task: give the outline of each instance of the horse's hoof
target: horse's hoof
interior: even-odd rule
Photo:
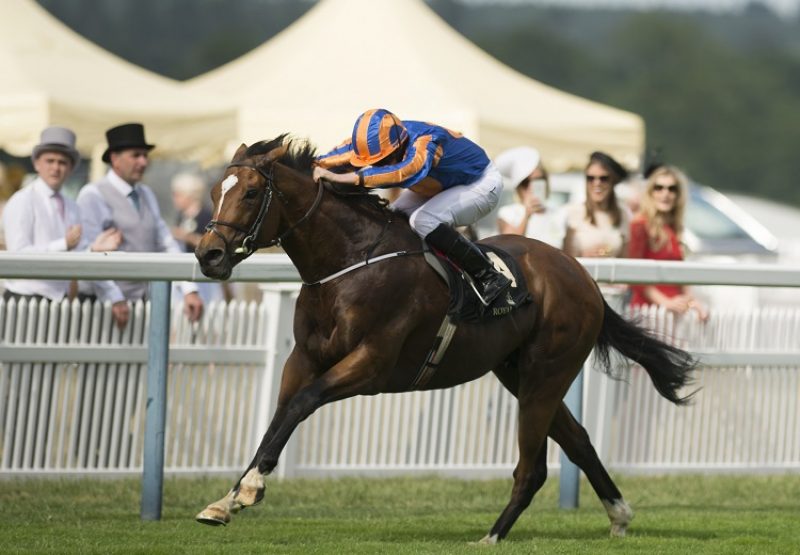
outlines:
[[[627,524],[623,525],[616,524],[612,524],[610,531],[610,537],[616,537],[621,538],[626,536],[627,528]]]
[[[498,543],[499,539],[497,535],[490,535],[488,534],[478,542],[477,541],[477,545],[484,546],[492,546]]]
[[[259,503],[263,500],[265,492],[265,488],[263,487],[259,489],[246,487],[240,487],[233,500],[242,507],[246,507],[253,506]]]
[[[233,496],[233,501],[243,507],[253,506],[262,501],[265,493],[265,484],[263,475],[259,472],[257,468],[251,468],[245,475],[240,482]]]
[[[230,522],[230,513],[217,506],[211,505],[195,516],[196,521],[203,524],[214,526],[224,526]]]
[[[631,522],[634,516],[633,510],[630,507],[622,498],[611,501],[605,499],[602,502],[607,512],[611,524],[610,533],[610,537],[625,537],[629,523]]]

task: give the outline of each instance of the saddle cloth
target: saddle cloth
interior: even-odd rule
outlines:
[[[482,322],[507,315],[515,309],[533,301],[528,290],[524,275],[513,257],[501,249],[483,244],[476,244],[491,260],[495,268],[513,281],[511,287],[488,306],[481,302],[470,283],[470,278],[449,260],[435,249],[425,251],[425,257],[428,262],[448,284],[450,291],[450,301],[448,309],[448,316],[452,322]]]

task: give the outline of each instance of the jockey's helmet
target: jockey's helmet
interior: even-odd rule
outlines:
[[[406,140],[408,136],[407,130],[399,118],[386,109],[373,109],[365,112],[359,116],[355,123],[352,134],[352,143],[353,153],[350,163],[356,167],[363,167],[375,164],[396,151]]]

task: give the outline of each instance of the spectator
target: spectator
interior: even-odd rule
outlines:
[[[212,214],[204,203],[207,193],[206,186],[201,177],[195,174],[187,173],[179,173],[172,178],[171,185],[173,205],[176,210],[176,225],[171,230],[173,237],[178,241],[183,244],[185,252],[193,252],[202,237],[206,227],[212,218]]]
[[[8,250],[13,252],[36,253],[92,250],[96,251],[115,250],[120,243],[121,235],[113,230],[98,234],[90,245],[82,233],[81,220],[79,208],[73,200],[62,195],[61,190],[64,183],[80,162],[80,156],[75,147],[75,134],[67,128],[53,126],[42,130],[39,144],[34,147],[31,157],[36,175],[33,181],[12,195],[4,209],[3,225]],[[6,280],[4,298],[30,298],[60,300],[67,296],[70,282],[65,280],[27,280]],[[128,306],[124,302],[114,306],[113,314],[117,324],[123,328],[128,318]],[[100,290],[108,291],[113,285],[111,281],[98,282]]]
[[[672,166],[660,166],[652,171],[646,181],[644,194],[641,200],[641,209],[631,223],[629,257],[657,260],[684,260],[680,240],[683,230],[683,220],[688,190],[688,181],[683,172]],[[661,285],[631,285],[631,306],[651,304],[661,306],[677,314],[683,314],[690,310],[696,311],[700,319],[704,321],[708,318],[708,312],[705,306],[693,297],[685,286],[670,284]]]
[[[566,206],[566,230],[563,247],[568,254],[577,257],[616,257],[625,255],[630,223],[630,214],[626,207],[619,205],[613,188],[628,177],[628,173],[613,157],[601,152],[593,152],[585,171],[586,187],[586,198],[584,203],[573,204]]]
[[[503,152],[494,161],[503,176],[515,189],[515,203],[503,206],[499,209],[497,223],[499,232],[503,234],[517,234],[540,240],[558,248],[563,244],[563,227],[553,210],[547,207],[546,201],[550,193],[549,177],[542,163],[538,150],[528,147],[518,147]]]
[[[502,178],[481,147],[461,135],[434,124],[415,121],[402,121],[388,110],[368,110],[358,118],[353,128],[352,137],[330,152],[318,158],[313,179],[367,187],[402,187],[403,191],[392,205],[394,209],[407,214],[411,226],[426,242],[446,255],[470,276],[478,289],[484,303],[489,304],[503,293],[511,284],[509,279],[496,270],[486,255],[464,236],[456,231],[455,226],[468,226],[487,214],[497,205],[503,187]]]
[[[140,181],[149,164],[149,151],[155,147],[146,142],[143,126],[138,123],[128,123],[111,128],[106,133],[108,146],[101,159],[111,167],[103,178],[82,188],[78,197],[84,229],[88,237],[98,236],[105,229],[115,228],[122,232],[122,241],[118,250],[130,252],[183,252],[161,216],[157,200],[151,189]],[[116,281],[111,300],[123,298],[132,301],[146,298],[148,291],[148,282]],[[180,283],[184,296],[184,311],[192,322],[198,320],[202,316],[203,304],[194,283]],[[84,297],[93,298],[96,293],[88,282],[80,282],[80,292]]]
[[[176,224],[171,230],[173,236],[181,245],[185,252],[194,252],[208,224],[212,218],[211,212],[204,203],[207,193],[207,186],[199,175],[192,173],[179,173],[172,178],[171,185],[173,205],[176,210]],[[232,297],[227,282],[220,283],[214,282],[197,282],[198,292],[205,304],[222,299],[228,299]]]

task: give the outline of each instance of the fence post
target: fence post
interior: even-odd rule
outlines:
[[[574,509],[578,507],[579,503],[579,482],[580,476],[578,467],[570,461],[562,449],[560,453],[559,498],[559,507],[563,509]],[[566,405],[579,424],[582,422],[583,380],[584,370],[582,369],[571,385],[564,399]]]
[[[171,281],[153,281],[150,285],[150,314],[148,344],[147,390],[146,399],[144,449],[141,508],[140,519],[147,521],[161,519],[164,464],[164,438],[166,415],[167,372],[168,368],[170,328],[170,311]]]

